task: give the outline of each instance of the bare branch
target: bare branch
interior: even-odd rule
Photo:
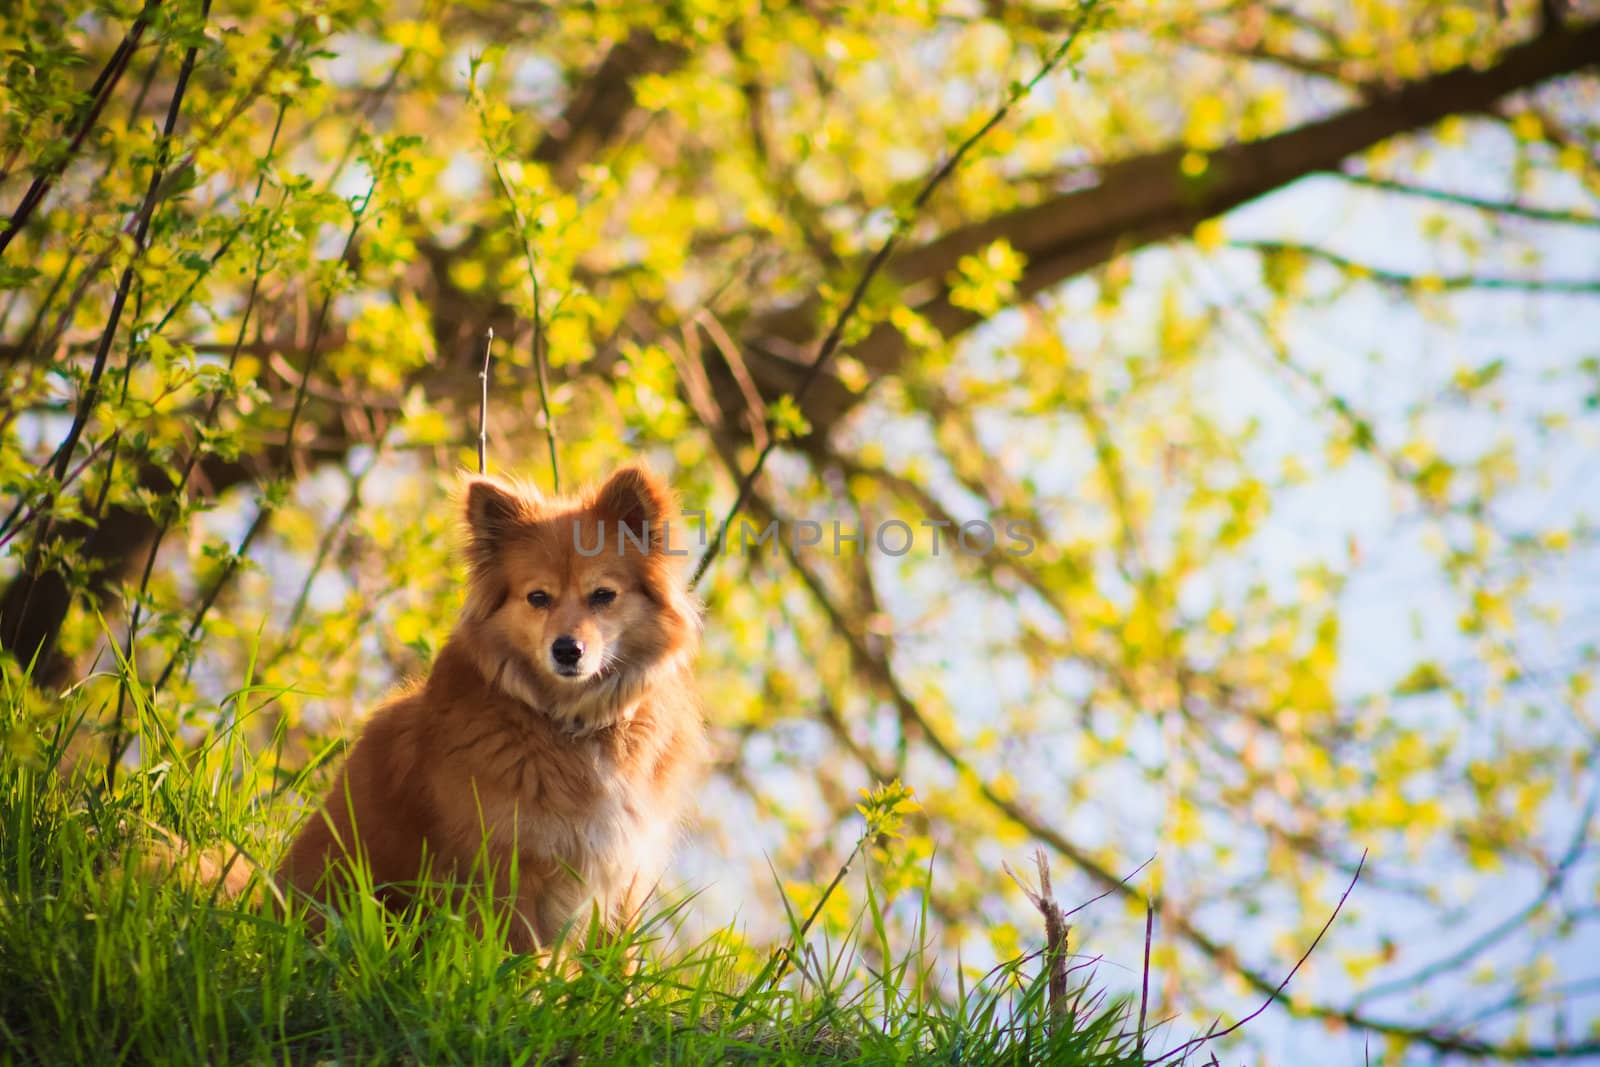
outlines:
[[[1356,278],[1368,279],[1387,286],[1411,289],[1450,291],[1469,289],[1503,290],[1560,294],[1589,294],[1600,292],[1600,281],[1592,279],[1545,279],[1473,274],[1451,275],[1417,275],[1378,268],[1352,260],[1340,254],[1318,246],[1286,242],[1264,241],[1230,241],[1229,247],[1252,250],[1267,255],[1299,255],[1330,264]]]
[[[962,259],[997,241],[1008,241],[1027,261],[1016,291],[1021,300],[1149,244],[1188,234],[1198,224],[1316,172],[1336,169],[1347,159],[1393,137],[1421,130],[1450,115],[1491,109],[1507,96],[1600,62],[1600,22],[1591,22],[1504,49],[1491,67],[1464,65],[1391,89],[1376,90],[1350,108],[1258,140],[1232,143],[1209,154],[1204,174],[1190,179],[1181,170],[1188,148],[1177,145],[1100,166],[1097,184],[1054,195],[1043,201],[968,223],[896,254],[886,271],[905,287],[933,286],[936,293],[914,309],[947,338],[955,338],[984,320],[981,315],[951,303],[943,281]],[[819,302],[814,299],[752,317],[742,336],[751,372],[768,398],[790,391],[808,375],[808,364],[795,354],[817,318]],[[850,350],[877,378],[897,375],[909,351],[905,340],[893,325],[882,322]],[[864,394],[825,374],[801,408],[807,419],[818,428],[834,425],[853,409]]]
[[[47,195],[56,177],[62,173],[80,148],[112,94],[159,4],[159,0],[147,0],[124,37],[89,91],[89,101],[64,152],[46,168],[34,178],[0,236],[0,257],[9,245]],[[181,87],[174,96],[181,98]],[[170,137],[170,127],[165,134]]]
[[[1353,1004],[1359,1005],[1396,993],[1415,989],[1437,975],[1455,970],[1502,941],[1507,935],[1522,928],[1552,900],[1565,883],[1567,875],[1587,854],[1589,836],[1600,799],[1600,789],[1590,795],[1562,857],[1548,875],[1542,888],[1528,904],[1453,953],[1432,962],[1409,974],[1367,987],[1354,997]]]
[[[191,618],[184,645],[175,651],[150,689],[153,694],[163,687],[199,632],[209,611],[238,570],[254,541],[270,520],[277,506],[273,489],[270,485],[263,494],[257,513],[244,535],[238,548],[230,555]],[[296,455],[294,434],[307,394],[307,386],[319,363],[320,342],[335,294],[331,284],[325,293],[314,324],[310,344],[311,356],[306,363],[295,396],[285,434],[281,463],[284,473],[292,471]],[[352,218],[338,262],[347,263],[376,191],[376,176],[352,209]]]
[[[1274,1003],[1318,946],[1321,940],[1338,916],[1359,879],[1367,855],[1364,851],[1356,872],[1330,915],[1315,938],[1290,971],[1259,1007],[1248,1015],[1222,1030],[1211,1032],[1200,1038],[1193,1039],[1168,1052],[1155,1062],[1159,1064],[1180,1056],[1185,1056],[1194,1049],[1235,1032],[1262,1014]]]
[[[1027,83],[1014,88],[1005,101],[931,174],[866,266],[844,307],[840,310],[793,393],[793,402],[799,406],[827,366],[842,340],[846,328],[858,310],[872,281],[888,261],[895,248],[933,194],[957,169],[969,153],[989,132],[1009,115],[1011,109],[1062,63],[1097,7],[1098,0],[1087,0],[1080,7],[1073,25],[1066,37]],[[689,584],[691,589],[697,586],[712,561],[721,551],[728,526],[738,514],[779,438],[770,430],[771,436],[740,483],[734,502],[697,565]]]
[[[954,744],[926,717],[904,689],[891,663],[873,652],[836,603],[825,584],[794,547],[792,538],[777,538],[788,561],[849,651],[852,664],[902,715],[915,722],[929,747],[949,767],[973,781],[983,801],[1067,860],[1111,893],[1148,907],[1149,898],[1112,873],[1088,851],[1002,793],[972,767]],[[1503,1045],[1481,1040],[1460,1032],[1399,1023],[1362,1013],[1359,1009],[1313,1004],[1295,1009],[1298,1013],[1417,1043],[1435,1051],[1502,1058],[1559,1059],[1573,1054],[1600,1054],[1600,1040],[1580,1045]],[[1283,985],[1238,960],[1234,952],[1179,913],[1172,920],[1175,932],[1217,966],[1239,977],[1249,986],[1275,999]],[[751,498],[752,507],[761,518],[783,520],[766,499],[756,492]],[[1364,868],[1365,852],[1355,875]]]
[[[481,386],[479,413],[479,424],[477,457],[479,475],[486,474],[487,416],[489,399],[490,377],[494,332],[492,326],[487,329],[483,363],[479,375]]]
[[[56,454],[52,477],[55,488],[62,484],[77,445],[98,400],[101,381],[135,275],[138,259],[145,245],[158,196],[166,171],[171,142],[199,46],[191,46],[186,52],[168,107],[162,135],[162,146],[136,217],[133,256],[123,270],[75,416]],[[3,638],[7,646],[23,661],[35,659],[37,648],[17,648],[16,641],[25,628],[42,552],[54,526],[52,509],[60,489],[48,490],[38,509],[45,515],[22,569],[20,603],[12,625]],[[203,0],[202,19],[209,17],[210,0]],[[135,350],[130,349],[128,360],[135,359]]]
[[[512,190],[502,170],[499,158],[489,151],[492,170],[512,216],[513,223],[519,236],[532,292],[533,313],[532,332],[532,353],[543,418],[554,492],[560,493],[561,483],[555,427],[550,407],[546,362],[543,346],[543,325],[540,284],[536,259],[523,217]]]
[[[637,107],[632,82],[645,74],[664,74],[681,65],[690,53],[680,44],[659,39],[650,30],[640,28],[611,47],[598,67],[588,76],[563,113],[532,152],[533,161],[549,166],[552,177],[562,186],[572,186],[581,165],[595,158],[601,149],[617,136]]]
[[[1039,877],[1039,890],[1035,893],[1008,864],[1001,863],[1004,869],[1042,916],[1046,933],[1045,964],[1048,974],[1048,998],[1049,1014],[1052,1027],[1068,1012],[1067,983],[1068,935],[1070,931],[1059,903],[1054,899],[1047,854],[1042,848],[1035,851],[1035,859]]]
[[[1513,201],[1494,200],[1363,174],[1358,174],[1335,170],[1328,173],[1350,184],[1466,207],[1489,213],[1544,222],[1586,226],[1600,226],[1600,215],[1531,206]]]
[[[1139,1060],[1143,1061],[1146,1042],[1147,1018],[1149,995],[1150,962],[1153,933],[1155,902],[1153,897],[1146,900],[1146,917],[1143,962],[1141,974],[1141,993],[1137,1035],[1137,1053]]]

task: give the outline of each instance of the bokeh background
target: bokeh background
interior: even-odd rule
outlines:
[[[648,459],[714,527],[760,452],[774,447],[739,516],[780,536],[756,545],[737,524],[706,574],[703,685],[717,765],[675,869],[673,892],[695,892],[684,935],[730,927],[762,944],[814,902],[856,843],[860,790],[899,778],[921,802],[903,836],[868,849],[897,937],[925,936],[943,989],[1041,941],[1039,917],[1004,871],[1045,848],[1064,904],[1110,895],[1074,916],[1073,944],[1114,992],[1138,988],[1148,906],[1153,913],[1151,1008],[1176,1037],[1257,1008],[1317,935],[1365,856],[1357,888],[1280,1005],[1235,1038],[1229,1057],[1290,1064],[1555,1059],[1600,1050],[1595,803],[1600,333],[1600,5],[1551,2],[858,2],[87,3],[21,1],[0,17],[6,76],[0,118],[0,377],[0,625],[14,750],[71,695],[87,705],[74,765],[128,776],[150,763],[107,668],[128,657],[182,742],[199,747],[224,723],[289,768],[328,752],[398,680],[425,670],[460,605],[453,485],[475,457],[486,330],[493,329],[488,468],[568,489],[625,460]],[[807,372],[872,254],[898,226],[901,237],[814,383]],[[960,523],[1026,526],[1031,550],[961,551]],[[916,211],[924,181],[1008,99],[1011,110]],[[826,936],[844,937],[865,900],[853,875],[821,913]],[[906,555],[881,552],[871,534],[893,519],[915,531]],[[821,523],[821,544],[796,544],[801,522]],[[1022,91],[1069,39],[1060,67]]]

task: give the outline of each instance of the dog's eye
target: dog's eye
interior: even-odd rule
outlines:
[[[527,600],[534,608],[545,608],[549,606],[551,601],[551,597],[546,591],[538,590],[528,593]]]
[[[608,588],[600,588],[591,593],[590,598],[591,605],[597,607],[609,604],[615,600],[616,596],[616,591]]]

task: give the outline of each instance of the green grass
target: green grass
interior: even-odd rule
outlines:
[[[772,950],[751,950],[729,932],[686,947],[665,937],[693,900],[667,909],[630,936],[643,947],[643,960],[631,976],[623,964],[623,946],[552,957],[508,954],[492,937],[476,936],[460,915],[431,911],[389,915],[367,895],[353,894],[321,935],[308,934],[302,917],[223,900],[207,888],[153,875],[140,866],[138,842],[153,822],[198,843],[234,842],[269,854],[289,833],[276,794],[294,781],[240,753],[229,729],[198,751],[181,755],[134,693],[144,765],[125,771],[109,793],[98,770],[71,778],[62,770],[65,728],[37,732],[24,717],[21,691],[12,685],[0,697],[6,746],[0,771],[0,1057],[18,1063],[728,1063],[1033,1063],[1107,1065],[1135,1063],[1126,1006],[1078,988],[1068,1016],[1050,1032],[1039,959],[1013,960],[976,986],[938,996],[923,979],[934,963],[910,948],[895,955],[875,899],[858,924],[857,936],[826,951],[813,942],[796,968],[771,967]]]

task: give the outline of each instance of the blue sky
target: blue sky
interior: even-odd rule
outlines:
[[[1591,518],[1600,495],[1599,426],[1577,388],[1579,360],[1600,350],[1600,299],[1465,289],[1422,309],[1403,294],[1363,285],[1323,307],[1306,307],[1292,315],[1285,339],[1294,359],[1375,421],[1387,445],[1398,447],[1411,424],[1451,458],[1467,460],[1500,436],[1513,442],[1521,478],[1494,515],[1505,532],[1550,530]],[[1219,567],[1218,587],[1255,577],[1290,585],[1307,562],[1320,561],[1351,575],[1339,598],[1341,695],[1351,699],[1389,689],[1421,660],[1437,660],[1475,696],[1473,716],[1462,716],[1443,699],[1411,699],[1392,713],[1467,755],[1538,735],[1583,742],[1582,726],[1561,713],[1561,679],[1536,679],[1498,695],[1458,623],[1464,593],[1444,579],[1430,542],[1435,530],[1381,470],[1359,458],[1334,473],[1321,471],[1326,429],[1309,397],[1264,358],[1247,316],[1230,315],[1212,340],[1213,414],[1225,423],[1258,422],[1252,451],[1265,471],[1294,456],[1316,474],[1307,485],[1283,497],[1253,544],[1248,568],[1233,577]],[[1271,239],[1320,246],[1380,269],[1419,274],[1479,273],[1582,280],[1600,278],[1600,228],[1509,220],[1495,229],[1474,211],[1353,187],[1334,177],[1316,177],[1241,209],[1225,220],[1229,240]],[[1373,871],[1431,884],[1440,898],[1425,907],[1369,886],[1360,886],[1332,936],[1292,989],[1335,1004],[1355,992],[1338,959],[1398,939],[1397,959],[1365,979],[1372,985],[1447,957],[1534,899],[1542,880],[1527,868],[1484,874],[1426,852],[1375,856]],[[1498,123],[1475,121],[1458,148],[1402,146],[1388,173],[1465,194],[1581,210],[1593,203],[1574,181],[1549,181],[1517,193],[1511,135]],[[1031,682],[1024,668],[962,656],[963,635],[979,626],[1005,632],[1008,610],[990,606],[980,618],[965,610],[901,643],[904,673],[940,670],[953,713],[969,735],[982,729],[987,708],[1026,698]],[[1582,544],[1533,576],[1531,600],[1562,610],[1558,623],[1519,618],[1517,654],[1531,671],[1579,668],[1582,649],[1600,637],[1594,594],[1600,555]],[[1538,958],[1542,945],[1518,933],[1453,977],[1430,983],[1421,1002],[1396,997],[1369,1006],[1375,1014],[1414,1025],[1445,1009],[1458,1020],[1505,994],[1509,972]],[[1139,281],[1184,271],[1193,300],[1222,307],[1265,301],[1254,253],[1224,250],[1207,257],[1181,243],[1139,253],[1129,300],[1142,300]],[[1165,856],[1169,888],[1183,884],[1185,860],[1162,846],[1162,792],[1132,779],[1115,798],[1117,822],[1080,810],[1058,816],[1078,840],[1123,839],[1128,857]],[[1283,974],[1293,960],[1269,931],[1320,920],[1295,899],[1266,896],[1261,917],[1245,920],[1231,907],[1201,909],[1206,928],[1266,973]],[[1321,1065],[1365,1063],[1365,1042],[1272,1012],[1250,1028],[1264,1062]],[[1091,951],[1107,957],[1100,975],[1114,987],[1131,988],[1142,944],[1143,919],[1107,904],[1081,919]],[[1000,424],[990,444],[1047,485],[1069,487],[1082,473],[1085,457],[1051,453],[1051,443],[1017,439],[1017,427]],[[749,917],[771,888],[744,883],[734,868],[690,854],[683,867],[690,880],[718,872],[701,909],[721,917],[731,905]],[[1049,811],[1061,763],[1072,761],[1074,723],[1068,716],[1039,735],[1040,777],[1022,780],[1020,794]],[[1503,410],[1459,409],[1441,400],[1458,369],[1482,366],[1503,359]],[[1599,976],[1594,930],[1582,925],[1549,952],[1561,982]],[[1556,847],[1575,827],[1579,796],[1556,794],[1526,835]],[[1439,213],[1487,248],[1475,261],[1423,236],[1424,219]],[[929,450],[918,429],[872,423],[867,435],[883,443],[892,462]],[[896,620],[923,618],[929,597],[951,594],[936,581],[897,589]],[[1566,1024],[1579,1034],[1600,1018],[1600,995],[1567,1004]],[[975,360],[1016,333],[1003,317],[974,338]],[[1084,900],[1096,890],[1057,863],[1060,896]],[[1591,864],[1575,872],[1572,892],[1592,897],[1598,873]],[[1535,415],[1560,412],[1574,420],[1549,435],[1535,430]],[[1024,862],[1024,851],[974,844],[992,861]],[[1012,917],[1025,931],[1036,922],[1016,895]],[[1501,980],[1483,989],[1469,980],[1484,964]],[[1343,886],[1330,878],[1319,897],[1330,910]],[[1308,288],[1325,289],[1333,273],[1313,267]],[[1258,996],[1223,995],[1236,1010],[1249,1010]],[[983,946],[976,939],[965,962],[981,972]],[[1534,1035],[1548,1037],[1550,1012],[1535,1015]],[[1525,709],[1537,697],[1554,710],[1540,719]],[[1505,1038],[1511,1017],[1482,1033]],[[930,761],[923,770],[935,780],[944,771]],[[776,847],[752,835],[751,847]],[[1072,304],[1073,284],[1058,297]]]

